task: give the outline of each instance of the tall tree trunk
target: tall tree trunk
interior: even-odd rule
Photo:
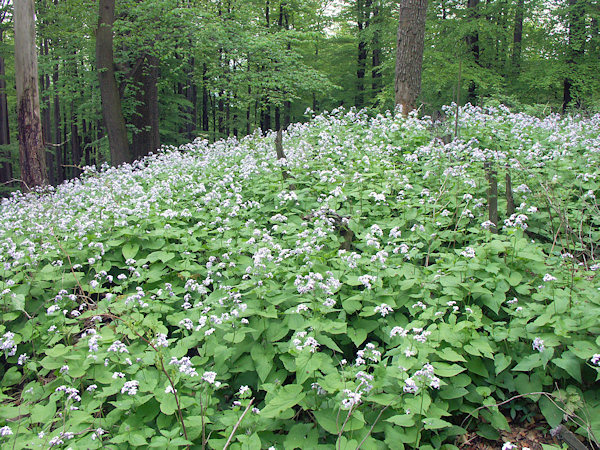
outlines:
[[[372,46],[372,71],[371,75],[372,79],[372,87],[373,95],[376,99],[382,88],[382,77],[380,65],[381,63],[381,47],[379,34],[380,32],[379,28],[381,21],[379,15],[379,7],[378,0],[376,0],[373,10],[373,25],[376,29],[373,31]]]
[[[47,178],[44,147],[42,137],[38,80],[38,73],[35,34],[35,19],[34,0],[20,0],[14,3],[14,27],[16,87],[17,95],[17,118],[22,188],[27,191],[36,186],[47,184]]]
[[[71,137],[71,150],[73,165],[73,169],[72,173],[74,177],[79,176],[82,172],[80,168],[82,164],[82,158],[81,139],[79,135],[79,129],[77,120],[77,116],[75,110],[73,101],[71,104],[71,129],[70,133]]]
[[[520,71],[521,60],[522,46],[522,34],[523,30],[524,10],[524,0],[518,0],[515,14],[515,18],[513,38],[513,47],[512,60],[513,72],[518,75]]]
[[[55,64],[52,80],[54,89],[53,114],[54,123],[53,132],[53,138],[55,154],[56,168],[56,181],[58,185],[65,180],[65,172],[63,164],[62,152],[60,126],[61,122],[60,105],[60,100],[58,90],[59,68],[58,64]]]
[[[365,37],[365,31],[369,24],[368,17],[367,7],[371,0],[356,0],[357,10],[358,43],[357,62],[357,90],[355,102],[357,108],[362,108],[365,104],[365,85],[364,81],[366,69],[367,47]]]
[[[4,58],[0,56],[0,146],[10,145],[9,117],[6,89],[5,68],[5,63]],[[0,148],[0,183],[6,183],[12,179],[11,155],[10,151]],[[0,30],[0,42],[3,42],[3,34]]]
[[[472,53],[474,61],[476,65],[480,65],[480,57],[479,36],[477,20],[479,17],[478,11],[479,0],[467,0],[468,20],[475,23],[473,25],[473,29],[465,38],[468,50]],[[468,86],[467,101],[473,104],[476,103],[477,96],[476,91],[476,85],[474,81],[471,81]]]
[[[421,89],[421,77],[423,56],[427,0],[402,0],[400,4],[400,14],[397,38],[397,48],[395,74],[395,104],[401,106],[403,115],[407,115],[411,111],[415,109],[416,101]]]
[[[133,75],[133,79],[136,86],[136,110],[132,119],[132,123],[136,129],[132,137],[132,151],[134,159],[138,159],[144,156],[160,147],[159,125],[158,102],[158,90],[157,85],[158,81],[159,61],[157,57],[153,55],[148,54],[141,56],[144,60],[137,67]]]
[[[285,100],[283,103],[283,128],[286,130],[292,120],[292,102],[289,100]],[[285,3],[286,8],[284,10],[284,25],[286,30],[290,30],[290,17],[287,8],[287,3]],[[292,45],[290,41],[288,41],[287,45],[288,53],[292,49]]]
[[[115,78],[113,48],[113,36],[112,27],[114,19],[115,0],[99,0],[99,15],[98,28],[96,34],[96,61],[100,88],[103,117],[108,136],[112,165],[117,166],[123,163],[132,162],[132,154],[129,148],[124,118],[121,105],[118,86]]]
[[[209,104],[210,100],[209,99],[208,85],[207,66],[205,62],[203,65],[203,73],[202,96],[202,130],[207,133],[209,132]]]
[[[584,8],[585,0],[568,0],[568,24],[569,28],[568,35],[567,58],[566,62],[568,73],[563,82],[563,112],[565,112],[574,99],[572,89],[577,62],[584,56],[586,36],[585,29],[585,19]],[[581,103],[577,100],[577,106]]]
[[[54,157],[51,146],[47,146],[51,141],[51,116],[49,90],[50,88],[50,77],[48,73],[44,73],[41,77],[41,96],[43,109],[41,109],[42,131],[42,138],[44,146],[48,179],[49,184],[53,185],[56,184],[54,165]],[[42,55],[47,56],[49,53],[49,46],[48,39],[43,39],[41,47]]]

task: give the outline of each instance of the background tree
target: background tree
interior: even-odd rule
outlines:
[[[116,81],[114,69],[113,44],[113,36],[112,27],[114,20],[115,0],[99,0],[99,17],[96,35],[96,60],[102,103],[102,109],[104,121],[107,131],[110,149],[111,163],[116,166],[126,162],[132,162],[132,156],[129,147],[125,125],[125,121],[123,116],[119,91]]]
[[[427,5],[427,0],[403,0],[400,4],[399,23],[398,27],[395,78],[395,104],[401,106],[404,115],[415,109],[416,101],[421,89],[421,77],[424,45],[425,25]]]
[[[14,6],[15,46],[16,87],[17,103],[17,116],[21,178],[22,188],[27,191],[36,186],[44,185],[47,181],[44,144],[42,138],[38,84],[38,76],[37,57],[35,41],[35,12],[33,0],[19,0]]]
[[[122,0],[116,2],[112,27],[112,63],[108,65],[96,58],[96,43],[104,50],[102,25],[98,43],[99,4],[85,0],[36,0],[39,82],[42,134],[45,141],[49,179],[54,184],[79,175],[83,166],[110,163],[109,126],[103,118],[100,80],[112,69],[122,113],[120,147],[132,153],[120,159],[139,158],[163,144],[180,145],[199,136],[212,141],[234,135],[240,136],[308,119],[307,108],[320,112],[340,107],[367,107],[370,115],[394,108],[398,25],[402,2],[369,0],[215,0],[210,2],[167,0]],[[413,104],[426,114],[438,115],[442,106],[458,99],[479,104],[504,104],[535,112],[561,111],[565,105],[590,113],[600,109],[600,75],[596,67],[600,55],[599,0],[515,0],[428,0],[421,92]],[[8,180],[19,167],[16,114],[15,65],[12,2],[0,3],[0,64],[0,119],[0,180]],[[3,193],[13,189],[2,185]],[[565,102],[565,91],[571,99]]]

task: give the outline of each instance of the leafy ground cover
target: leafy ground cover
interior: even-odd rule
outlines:
[[[120,168],[88,169],[84,175],[49,192],[15,196],[2,202],[0,221],[2,315],[0,345],[2,352],[0,431],[3,448],[73,447],[108,448],[187,446],[194,448],[334,448],[341,449],[456,448],[467,431],[495,441],[514,423],[542,414],[550,427],[566,426],[596,446],[600,435],[600,283],[597,276],[600,235],[599,187],[600,117],[537,118],[500,109],[466,108],[460,113],[460,137],[444,144],[445,126],[422,119],[338,111],[292,126],[283,136],[284,159],[276,159],[273,134],[207,144],[201,139],[179,148],[172,148]],[[497,183],[498,224],[488,219],[494,216],[494,179]],[[514,441],[504,448],[522,448]]]

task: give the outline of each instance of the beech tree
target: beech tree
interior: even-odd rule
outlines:
[[[402,113],[406,115],[415,108],[415,103],[421,89],[421,77],[424,47],[425,25],[426,20],[427,0],[401,0],[400,5],[400,14],[397,37],[397,46],[395,76],[395,104],[402,106]]]
[[[123,163],[133,161],[129,146],[119,91],[115,76],[113,49],[113,33],[112,29],[114,18],[115,0],[99,0],[99,18],[96,36],[96,61],[100,87],[103,120],[107,131],[112,165],[117,166]]]
[[[42,137],[42,131],[38,85],[38,72],[35,36],[35,17],[34,0],[19,0],[14,3],[15,55],[16,88],[17,98],[17,119],[22,190],[28,191],[35,186],[47,184],[47,178],[44,143]]]

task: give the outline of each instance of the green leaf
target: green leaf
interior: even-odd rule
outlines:
[[[57,344],[52,347],[47,349],[46,349],[44,353],[49,356],[53,358],[57,358],[65,355],[71,351],[73,349],[70,347],[66,347],[62,344]]]
[[[357,329],[352,328],[348,328],[347,333],[350,338],[356,346],[360,346],[366,339],[367,337],[367,331],[361,328]]]
[[[25,296],[22,294],[15,294],[10,297],[10,301],[11,303],[13,308],[18,311],[25,311]]]
[[[337,435],[348,414],[348,411],[344,410],[339,411],[332,408],[324,408],[313,412],[318,423],[323,429],[331,434]],[[363,414],[358,410],[354,410],[346,423],[344,430],[347,431],[353,431],[361,429],[365,424]]]
[[[133,433],[129,434],[128,440],[129,444],[130,444],[135,447],[147,445],[147,441],[145,437],[139,432],[131,432]]]
[[[433,362],[432,364],[435,370],[435,375],[442,377],[453,377],[462,372],[466,370],[465,368],[457,364],[453,364],[451,365],[446,363],[440,362]]]
[[[138,244],[132,243],[126,243],[122,248],[122,253],[125,260],[132,259],[136,256],[140,248]]]
[[[512,360],[511,356],[507,356],[502,353],[497,353],[495,359],[494,358],[495,370],[495,374],[498,375],[503,371],[511,364]]]
[[[542,366],[543,364],[540,353],[536,353],[526,356],[511,370],[515,371],[519,371],[528,372],[535,368]]]
[[[421,421],[425,424],[425,429],[432,430],[440,429],[445,428],[451,427],[454,425],[444,420],[437,418],[426,418]]]
[[[265,382],[267,378],[273,367],[273,361],[274,353],[272,349],[268,351],[261,345],[254,345],[251,349],[250,353],[255,366],[256,370],[261,382]]]
[[[559,367],[563,369],[576,380],[580,383],[582,382],[581,373],[581,360],[575,356],[572,352],[568,351],[562,354],[560,358],[552,359],[552,363]]]
[[[512,287],[516,286],[520,284],[523,278],[523,277],[520,272],[518,272],[512,271],[508,278],[508,281]]]
[[[599,353],[597,348],[592,342],[586,341],[575,341],[569,348],[571,352],[580,358],[586,360],[590,359],[595,353]]]
[[[546,396],[542,396],[538,402],[540,409],[546,420],[551,428],[555,428],[562,423],[564,416],[563,411],[559,408],[551,401]]]
[[[56,402],[50,400],[46,405],[39,403],[34,405],[31,411],[32,422],[33,421],[40,423],[46,423],[50,421],[54,416],[57,410],[56,406]]]
[[[162,251],[157,251],[150,253],[147,258],[148,261],[152,263],[159,261],[165,263],[169,261],[175,257],[175,254],[173,253]]]
[[[395,425],[402,427],[411,427],[415,425],[414,415],[410,414],[403,414],[399,415],[396,415],[384,420],[387,422],[393,423]]]
[[[465,358],[461,355],[449,347],[444,348],[444,349],[436,351],[437,355],[441,358],[446,361],[457,362],[466,362]]]
[[[296,384],[289,384],[281,388],[270,401],[266,403],[265,407],[261,411],[260,416],[263,418],[277,418],[283,411],[296,405],[306,396],[306,392],[303,392],[303,386]]]

